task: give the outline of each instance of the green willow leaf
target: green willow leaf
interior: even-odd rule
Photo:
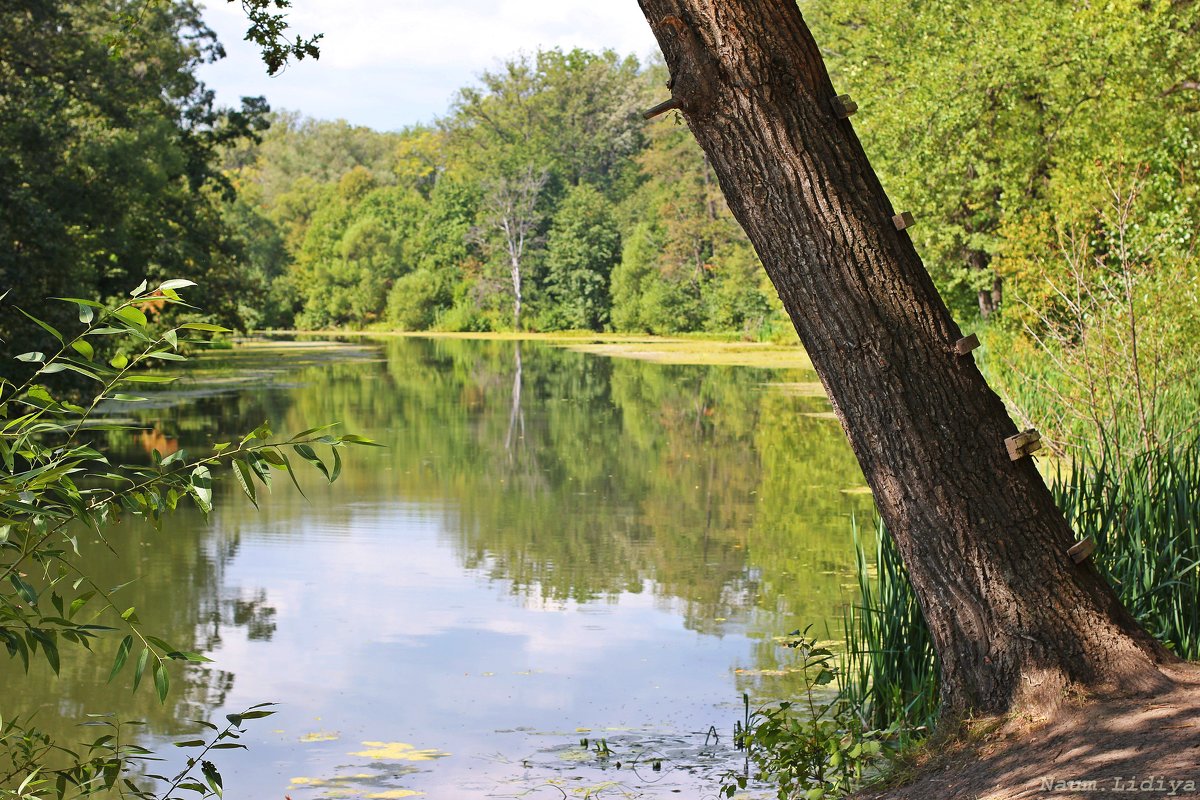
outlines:
[[[10,582],[14,587],[21,598],[31,606],[37,606],[38,602],[38,594],[35,588],[26,582],[16,574],[9,575]]]
[[[133,686],[133,690],[136,691],[140,684],[147,664],[150,656],[150,648],[144,647],[139,657],[135,667]]]
[[[222,326],[206,323],[192,322],[188,322],[179,326],[180,329],[192,330],[204,332],[223,333],[233,333],[231,329]]]
[[[87,604],[97,593],[93,590],[84,593],[73,599],[69,606],[68,617],[73,618],[75,614]]]
[[[316,433],[336,427],[334,424],[325,425],[306,429],[294,435],[290,441],[295,441],[304,439]]]
[[[197,504],[204,513],[209,513],[212,509],[212,480],[211,473],[208,467],[204,465],[199,465],[193,470],[190,481],[193,495]]]
[[[168,653],[176,650],[177,649],[161,638],[150,635],[148,635],[144,638],[151,644]]]
[[[232,462],[233,471],[236,479],[243,491],[246,495],[257,508],[258,504],[253,480],[249,466],[241,459],[234,459]]]
[[[118,648],[108,680],[110,683],[124,667],[133,644],[133,639],[132,635],[126,635],[122,640]]]
[[[157,660],[154,665],[154,678],[157,695],[161,703],[165,702],[169,689],[169,679],[165,665]]]
[[[243,720],[258,719],[274,715],[276,712],[272,710],[251,710],[244,712],[240,715]]]
[[[339,441],[346,443],[377,447],[385,447],[387,446],[368,438],[353,434],[345,434],[339,437]]]
[[[282,455],[275,448],[269,448],[261,451],[261,456],[264,461],[273,466],[281,468],[286,468],[286,463]]]
[[[279,454],[284,463],[284,468],[293,485],[294,485],[299,494],[307,500],[307,497],[299,483],[295,473],[295,469],[292,465],[290,460],[287,455],[280,451]]]
[[[332,483],[338,479],[342,469],[342,461],[341,456],[337,448],[332,448],[333,464],[332,470],[328,480]]]
[[[88,361],[92,361],[95,355],[93,346],[84,339],[77,339],[71,343],[71,347]]]
[[[32,629],[31,632],[40,644],[44,655],[50,667],[55,675],[59,675],[60,663],[59,653],[56,640],[54,634],[38,629]]]
[[[312,447],[306,444],[293,445],[293,450],[305,460],[314,466],[329,480],[329,473],[328,469],[321,459],[316,454]]]
[[[148,321],[144,313],[131,305],[114,310],[113,315],[125,322],[140,328],[144,328]]]
[[[58,330],[49,324],[29,314],[22,309],[17,308],[18,311],[32,321],[49,333],[62,344],[65,342],[64,338]]]

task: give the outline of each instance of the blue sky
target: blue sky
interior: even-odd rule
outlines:
[[[289,18],[298,33],[325,33],[320,60],[291,64],[283,74],[269,79],[255,49],[242,40],[246,26],[239,3],[207,0],[205,18],[225,46],[229,58],[201,70],[201,78],[215,90],[221,103],[234,106],[242,95],[265,95],[273,108],[296,110],[314,118],[341,119],[387,131],[430,120],[445,112],[456,89],[473,81],[481,71],[495,67],[512,54],[553,47],[610,48],[645,59],[658,48],[635,0],[295,0]]]

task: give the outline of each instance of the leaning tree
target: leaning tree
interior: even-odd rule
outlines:
[[[679,110],[711,162],[732,211],[749,235],[830,397],[865,474],[885,523],[898,544],[941,660],[943,711],[948,714],[1052,708],[1067,691],[1150,690],[1167,684],[1157,665],[1173,658],[1134,622],[1095,567],[1076,548],[1074,535],[1028,455],[1036,439],[1018,434],[1000,399],[987,385],[969,352],[974,341],[963,336],[934,287],[905,229],[914,222],[910,214],[895,212],[849,121],[855,104],[836,94],[819,51],[794,0],[638,0],[671,69],[670,98],[654,111]]]

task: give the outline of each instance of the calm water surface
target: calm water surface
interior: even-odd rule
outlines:
[[[135,527],[113,536],[121,564],[97,549],[96,571],[140,576],[124,593],[150,629],[164,631],[181,647],[205,651],[215,663],[176,672],[166,707],[140,691],[130,715],[149,721],[143,737],[158,743],[198,730],[187,719],[271,700],[280,703],[278,715],[250,724],[246,751],[220,761],[230,798],[429,798],[716,797],[717,775],[742,763],[728,742],[746,691],[758,703],[792,694],[800,684],[789,651],[773,638],[813,622],[815,631],[836,630],[852,587],[851,519],[871,514],[859,471],[811,373],[664,365],[592,356],[532,343],[399,339],[371,345],[273,346],[205,361],[200,372],[142,420],[151,429],[117,443],[127,459],[182,446],[197,452],[267,420],[282,433],[333,420],[388,447],[347,450],[342,478],[328,489],[314,472],[303,476],[308,499],[280,484],[258,512],[223,480],[210,523],[190,510],[171,518],[161,535]],[[80,739],[70,725],[86,713],[131,705],[127,685],[105,685],[110,657],[65,662],[61,678],[41,673],[6,685],[32,687],[25,708],[40,708],[41,724]],[[217,379],[256,376],[216,395],[200,391]],[[602,739],[613,753],[603,758],[594,749]]]

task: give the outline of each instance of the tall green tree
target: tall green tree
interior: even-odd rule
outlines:
[[[540,303],[544,276],[538,267],[543,258],[542,248],[555,210],[569,188],[585,181],[614,198],[621,195],[635,175],[630,158],[641,146],[641,126],[636,113],[641,101],[642,84],[636,59],[621,59],[610,51],[602,53],[550,50],[509,60],[501,70],[482,73],[478,85],[462,89],[442,126],[448,137],[450,173],[476,183],[482,190],[481,216],[475,229],[484,263],[476,291],[471,293],[482,307],[490,307],[495,315],[495,293],[503,283],[512,311],[507,324],[520,325],[521,309]]]
[[[1158,668],[1172,657],[1135,622],[1093,566],[1073,559],[1074,533],[1050,494],[1006,410],[971,359],[956,346],[963,337],[906,233],[894,224],[895,211],[850,122],[838,113],[837,96],[817,44],[795,4],[764,0],[730,0],[718,7],[704,0],[638,0],[675,76],[671,94],[712,163],[731,207],[753,242],[819,374],[907,568],[940,659],[942,708],[953,719],[969,713],[1046,712],[1075,690],[1159,691],[1172,683]]]
[[[415,259],[410,254],[408,244],[425,210],[426,201],[415,191],[397,186],[378,186],[369,171],[362,167],[355,167],[340,178],[337,193],[315,213],[297,257],[292,277],[303,307],[298,321],[305,327],[360,326],[379,320],[385,308],[389,290],[396,279],[412,270]]]
[[[220,109],[195,74],[198,67],[223,55],[212,33],[202,22],[198,5],[185,0],[148,5],[117,0],[89,0],[68,4],[31,0],[14,0],[0,8],[0,173],[0,282],[17,304],[36,307],[48,295],[115,297],[148,276],[151,280],[181,273],[204,279],[209,290],[207,309],[236,324],[237,298],[243,287],[236,264],[242,248],[224,221],[216,199],[232,190],[215,165],[217,147],[262,128],[263,101],[250,99],[237,112]],[[0,337],[9,342],[30,335],[34,329],[6,320]],[[142,8],[137,26],[121,31],[120,16]],[[120,40],[120,57],[111,55],[114,37]]]
[[[589,184],[583,183],[570,189],[557,209],[548,237],[546,260],[546,309],[542,316],[546,327],[601,330],[608,325],[611,302],[609,294],[610,273],[620,257],[620,238],[612,206],[598,189]]]
[[[530,166],[549,173],[552,190],[586,181],[606,191],[615,190],[629,164],[629,158],[640,150],[642,125],[638,116],[643,94],[638,61],[633,57],[621,58],[612,51],[597,53],[576,49],[566,52],[558,50],[541,50],[534,57],[520,56],[507,61],[500,70],[481,73],[478,85],[463,88],[443,123],[451,138],[455,152],[481,174],[516,176]]]

